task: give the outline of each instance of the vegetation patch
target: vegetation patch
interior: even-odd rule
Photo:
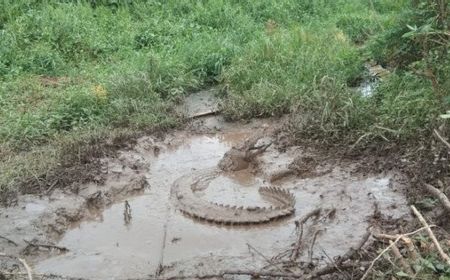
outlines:
[[[89,161],[84,155],[119,135],[133,135],[146,131],[174,127],[182,122],[182,117],[176,114],[174,108],[186,94],[217,84],[222,87],[222,111],[227,118],[234,120],[291,114],[291,133],[298,139],[305,138],[327,143],[343,143],[361,147],[375,143],[397,144],[429,139],[434,128],[439,127],[442,134],[446,136],[450,93],[450,63],[449,2],[444,0],[426,1],[401,0],[301,1],[290,0],[232,1],[220,0],[154,1],[67,1],[59,0],[45,1],[5,0],[0,5],[0,187],[4,194],[51,186],[51,175]],[[376,89],[370,96],[363,96],[356,88],[363,78],[367,61],[388,69],[390,74],[380,80]],[[70,185],[70,179],[59,185]]]

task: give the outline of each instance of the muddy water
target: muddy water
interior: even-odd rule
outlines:
[[[193,170],[215,166],[223,154],[236,142],[244,139],[247,133],[236,132],[213,136],[199,136],[181,141],[175,136],[164,149],[152,162],[147,177],[151,187],[143,195],[128,199],[131,209],[132,219],[127,225],[124,221],[124,202],[120,201],[98,215],[95,221],[86,221],[66,233],[58,245],[70,248],[69,253],[40,262],[34,267],[38,272],[91,278],[130,277],[142,277],[150,274],[154,274],[159,265],[196,257],[207,256],[213,252],[228,255],[240,255],[246,248],[246,242],[265,232],[274,240],[282,238],[283,229],[278,227],[268,227],[262,231],[255,229],[236,229],[212,227],[207,224],[198,223],[182,216],[171,207],[169,197],[171,184],[177,178]],[[204,194],[205,198],[222,203],[243,205],[264,204],[257,193],[257,179],[246,171],[216,178]],[[255,241],[261,243],[264,239]]]
[[[69,248],[69,252],[37,262],[34,266],[35,272],[96,279],[121,279],[143,277],[154,274],[161,266],[165,275],[199,273],[208,273],[227,268],[258,268],[267,263],[260,255],[249,249],[248,243],[265,256],[273,256],[289,247],[295,240],[295,219],[316,208],[336,209],[335,217],[322,224],[314,226],[314,230],[321,230],[316,243],[315,258],[322,259],[327,255],[333,257],[344,253],[363,236],[368,225],[367,218],[374,212],[374,202],[377,202],[382,213],[396,217],[406,214],[406,210],[398,205],[407,205],[398,190],[400,186],[389,176],[376,176],[368,177],[351,175],[351,167],[323,165],[319,167],[330,172],[317,172],[321,175],[304,178],[294,176],[286,178],[276,184],[291,190],[296,196],[296,216],[265,225],[246,227],[233,227],[219,226],[193,220],[180,214],[173,206],[169,198],[171,185],[175,179],[194,170],[213,167],[231,146],[245,139],[252,131],[233,129],[228,129],[215,134],[191,136],[186,133],[176,133],[159,144],[157,155],[144,149],[139,150],[139,155],[147,160],[145,177],[150,185],[142,194],[122,199],[90,219],[81,222],[64,234],[58,245]],[[222,175],[212,181],[206,189],[197,191],[204,199],[214,202],[243,206],[264,206],[269,205],[258,195],[258,186],[269,185],[266,179],[270,172],[285,168],[294,156],[302,153],[301,148],[293,148],[281,154],[273,147],[258,159],[258,171],[248,170]],[[124,218],[125,199],[131,207],[131,220],[127,223]],[[136,151],[123,151],[122,157],[136,158]],[[30,211],[38,211],[39,206],[30,205]]]

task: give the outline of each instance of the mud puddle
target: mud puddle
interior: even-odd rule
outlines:
[[[245,170],[223,173],[210,181],[207,187],[195,191],[197,196],[214,203],[241,206],[266,206],[271,205],[258,194],[258,187],[274,185],[288,190],[295,195],[295,215],[260,225],[242,226],[224,226],[195,220],[180,213],[170,199],[173,182],[181,176],[214,167],[231,147],[240,143],[264,126],[274,125],[258,121],[243,125],[231,125],[218,121],[217,116],[202,120],[202,124],[213,124],[214,128],[203,134],[193,134],[189,131],[172,133],[162,140],[143,137],[132,150],[122,150],[117,158],[104,160],[107,179],[104,185],[90,184],[79,188],[78,194],[56,192],[48,198],[24,197],[17,207],[5,210],[0,217],[1,227],[0,234],[17,240],[17,247],[0,240],[0,246],[3,251],[22,255],[29,261],[35,273],[87,278],[92,279],[124,279],[149,277],[160,273],[158,277],[177,275],[196,275],[234,268],[258,269],[267,264],[266,257],[270,258],[289,248],[297,240],[295,221],[316,208],[334,209],[334,217],[314,225],[305,235],[320,231],[312,257],[319,262],[326,262],[327,256],[331,258],[343,254],[365,234],[376,205],[383,215],[397,217],[407,214],[406,203],[394,174],[372,175],[355,174],[351,162],[335,165],[323,161],[310,166],[307,176],[293,175],[284,177],[274,182],[270,182],[274,174],[285,169],[300,155],[315,156],[299,147],[291,147],[281,153],[275,144],[258,157],[253,167]],[[63,253],[53,249],[50,253],[35,252],[31,255],[25,249],[29,245],[21,243],[23,239],[54,244],[69,251]],[[311,257],[306,250],[300,257],[306,260]]]

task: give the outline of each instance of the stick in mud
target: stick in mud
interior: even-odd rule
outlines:
[[[315,217],[317,218],[320,214],[322,210],[322,208],[318,208],[314,210],[305,215],[303,218],[298,221],[295,222],[295,223],[297,230],[299,227],[300,232],[296,242],[296,244],[293,250],[292,251],[291,257],[291,261],[297,259],[300,252],[300,248],[302,244],[303,232],[303,227],[304,225],[310,218]]]
[[[17,243],[10,239],[6,237],[0,235],[0,238],[5,240],[9,243],[12,244],[17,247],[19,245]]]
[[[313,238],[311,245],[309,249],[309,263],[312,264],[313,262],[313,258],[314,248],[316,241],[318,235],[322,232],[324,231],[322,230],[318,229],[320,230],[318,230],[314,233]]]
[[[167,233],[168,225],[170,217],[170,203],[167,204],[166,212],[166,216],[164,225],[164,229],[162,241],[161,251],[159,264],[155,274],[158,278],[163,272],[164,270],[164,255],[166,246],[167,238]]]
[[[33,247],[37,247],[38,248],[40,247],[50,249],[56,249],[62,252],[68,252],[69,250],[68,248],[55,245],[48,244],[44,244],[32,242],[31,241],[23,240],[24,242]]]
[[[125,199],[124,206],[124,211],[123,216],[124,214],[124,219],[125,225],[128,225],[130,222],[132,217],[131,212],[131,207],[128,201],[126,200]]]

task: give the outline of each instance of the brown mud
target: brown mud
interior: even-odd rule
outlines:
[[[20,195],[15,206],[0,209],[0,253],[25,259],[35,274],[58,279],[68,277],[91,279],[161,279],[174,276],[211,274],[235,268],[258,270],[268,265],[271,257],[280,255],[296,243],[299,229],[297,221],[315,209],[321,209],[329,214],[324,218],[312,220],[305,228],[304,239],[313,243],[314,250],[301,247],[298,260],[320,267],[327,264],[329,259],[343,255],[366,235],[369,226],[378,226],[373,220],[374,213],[386,220],[410,219],[404,192],[403,175],[394,172],[384,173],[364,172],[359,168],[364,162],[345,159],[324,160],[322,152],[300,146],[287,146],[281,133],[268,133],[263,140],[274,143],[262,153],[254,158],[248,168],[237,171],[222,172],[207,184],[190,190],[201,200],[214,203],[248,207],[265,207],[271,204],[259,195],[258,189],[263,186],[274,186],[288,191],[295,196],[295,212],[292,216],[257,225],[227,226],[194,219],[181,213],[171,198],[173,183],[182,176],[195,176],[198,171],[215,168],[227,152],[268,127],[277,128],[282,120],[255,120],[245,123],[227,123],[219,116],[208,116],[191,122],[186,130],[167,133],[164,137],[145,136],[138,139],[134,147],[119,150],[116,156],[103,158],[101,162],[102,181],[78,185],[69,189],[54,189],[43,195]],[[24,275],[25,270],[17,260],[0,255],[0,271],[6,275]],[[194,112],[204,112],[203,108],[196,108]]]

